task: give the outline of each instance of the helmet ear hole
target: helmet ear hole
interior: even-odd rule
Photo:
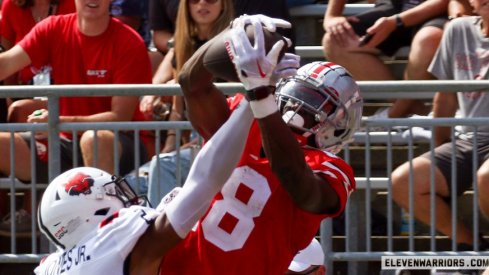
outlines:
[[[108,206],[107,208],[103,208],[98,210],[93,214],[96,216],[106,216],[110,209]]]
[[[340,136],[344,134],[342,133],[345,133],[346,130],[344,129],[338,129],[334,131],[334,135],[336,136]]]

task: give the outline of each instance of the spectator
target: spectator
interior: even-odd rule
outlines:
[[[179,1],[173,0],[150,0],[150,24],[153,31],[153,40],[156,48],[164,54],[165,54],[169,51],[168,42],[172,37],[175,31],[176,21]],[[289,20],[290,16],[286,2],[286,0],[271,0],[267,1],[255,0],[234,0],[234,5],[235,15],[238,16],[245,14],[263,14],[271,17],[280,18],[285,20]],[[293,32],[290,30],[280,30],[282,34],[294,40]]]
[[[340,150],[343,144],[347,142],[358,126],[362,107],[357,85],[344,69],[331,63],[317,62],[305,65],[296,73],[298,61],[290,58],[288,66],[277,68],[278,55],[285,43],[280,40],[267,54],[259,38],[253,48],[244,32],[244,23],[253,22],[256,36],[264,35],[261,29],[262,21],[273,32],[276,26],[290,26],[286,21],[256,16],[243,16],[233,22],[230,48],[234,50],[232,58],[241,81],[247,90],[247,96],[255,119],[247,139],[246,149],[239,164],[211,205],[206,214],[198,223],[195,231],[190,232],[181,244],[166,254],[161,266],[161,274],[216,274],[223,270],[231,274],[284,274],[296,253],[307,246],[318,230],[321,221],[326,217],[336,216],[342,212],[349,194],[356,188],[351,167],[332,153]],[[179,77],[190,119],[193,125],[205,139],[209,139],[228,117],[233,109],[244,97],[240,94],[226,101],[226,97],[212,84],[213,75],[205,70],[201,60],[207,48],[201,48],[188,60]],[[285,76],[292,76],[280,82],[276,90],[279,105],[271,94],[275,90],[268,86],[277,83],[271,77],[276,68]],[[202,47],[212,47],[210,42]],[[248,67],[241,60],[253,65]]]
[[[304,249],[298,252],[289,266],[288,271],[284,274],[290,275],[297,274],[301,274],[324,275],[326,272],[324,262],[325,257],[321,244],[314,237],[310,244]]]
[[[111,15],[125,23],[138,32],[143,39],[147,47],[149,47],[151,40],[151,35],[149,27],[148,17],[149,9],[149,0],[113,0],[111,6]]]
[[[48,186],[39,208],[39,225],[46,237],[59,247],[58,251],[46,257],[35,270],[35,274],[47,274],[54,270],[64,270],[73,274],[157,274],[161,260],[165,254],[182,240],[206,211],[214,196],[221,188],[231,174],[244,148],[245,141],[253,119],[247,102],[243,102],[238,110],[201,151],[190,173],[188,181],[181,190],[169,194],[159,205],[156,210],[140,205],[144,201],[139,198],[124,180],[95,168],[85,167],[73,169],[60,175]],[[71,226],[74,222],[78,222],[78,226]]]
[[[110,0],[103,0],[96,3],[87,4],[82,0],[76,0],[77,13],[60,16],[52,16],[35,26],[24,39],[8,51],[0,55],[0,79],[3,79],[24,67],[33,64],[51,67],[51,76],[55,84],[105,84],[150,83],[151,77],[150,65],[143,41],[134,31],[109,15]],[[128,121],[139,118],[141,114],[136,108],[138,101],[137,97],[119,96],[111,97],[60,97],[60,122],[93,122]],[[88,131],[81,133],[79,141],[79,163],[88,166],[95,166],[92,155],[94,150],[100,151],[97,166],[111,172],[115,170],[113,149],[114,132],[106,130],[97,131],[98,147],[93,149],[94,131]],[[11,173],[22,181],[32,181],[29,146],[30,132],[15,134],[15,171],[11,171],[9,155],[0,162],[0,173],[7,175]],[[126,173],[134,168],[133,145],[133,133],[121,132],[119,136],[120,152],[119,168],[121,173]],[[46,140],[36,134],[36,158],[37,182],[47,182],[47,161]],[[71,133],[61,133],[61,168],[64,172],[73,166]],[[48,110],[38,110],[29,116],[29,122],[47,122]],[[0,133],[0,151],[8,152],[11,133]],[[144,146],[140,145],[142,163],[146,157]]]
[[[5,50],[12,48],[15,44],[22,40],[24,37],[37,23],[51,15],[55,15],[66,14],[75,12],[75,7],[74,0],[58,0],[42,1],[28,0],[24,1],[12,0],[6,0],[2,2],[1,39],[1,44]],[[33,64],[24,68],[10,77],[5,79],[5,85],[11,85],[42,84],[49,83],[49,70]],[[14,99],[13,103],[9,105],[8,112],[8,121],[13,122],[26,122],[29,114],[38,109],[47,108],[47,102],[37,99]],[[40,81],[43,77],[46,81]],[[33,76],[38,75],[36,78]]]
[[[166,54],[169,49],[168,45],[168,41],[172,38],[175,31],[175,26],[177,15],[178,8],[180,0],[150,0],[150,27],[153,32],[153,42],[155,46],[161,53]]]
[[[39,22],[49,16],[75,12],[75,7],[74,0],[58,0],[42,1],[28,0],[24,1],[12,0],[3,0],[1,6],[2,13],[0,24],[1,33],[0,40],[2,50],[9,50],[17,43],[22,40],[27,33]],[[1,122],[26,122],[29,114],[38,109],[43,109],[47,108],[47,104],[44,100],[36,99],[28,99],[14,98],[10,99],[2,98],[0,109],[4,117]],[[0,217],[2,217],[0,224],[0,231],[2,231],[10,233],[10,223],[15,220],[18,232],[29,231],[31,228],[29,212],[31,212],[31,195],[30,191],[25,191],[23,199],[23,209],[21,209],[13,216],[5,211],[8,207],[0,207]],[[39,80],[43,77],[49,79],[49,71],[44,71],[42,67],[28,66],[3,81],[7,85],[16,85],[41,84]],[[4,202],[9,202],[7,192],[0,191],[0,200]]]
[[[180,2],[177,19],[177,26],[174,41],[175,47],[170,49],[158,71],[153,79],[153,83],[158,84],[172,82],[175,75],[177,75],[183,65],[198,48],[217,34],[229,26],[229,22],[234,18],[234,12],[232,0],[198,1],[190,0]],[[159,201],[167,192],[180,185],[174,177],[177,158],[176,153],[166,154],[173,152],[176,148],[176,130],[169,130],[167,134],[165,144],[161,152],[161,159],[157,157],[153,158],[150,165],[149,176],[148,196],[152,203]],[[182,140],[184,144],[183,149],[188,148],[180,155],[182,179],[185,180],[191,161],[192,151],[193,145],[197,144],[197,137],[190,138],[189,133],[184,132],[184,136]],[[172,110],[170,111],[169,121],[177,121],[186,120],[184,112],[184,103],[182,97],[178,96],[173,96]],[[145,113],[154,112],[150,109],[155,104],[146,104],[150,108],[141,109]],[[145,96],[142,102],[158,98],[154,96]],[[173,72],[169,80],[170,74],[167,73],[169,69]],[[155,170],[159,168],[159,174]],[[171,64],[173,68],[168,68]],[[155,190],[161,190],[157,193]]]
[[[404,75],[404,80],[427,80],[432,78],[427,69],[438,46],[442,35],[444,25],[447,20],[446,16],[448,0],[405,1],[396,1],[378,0],[374,9],[347,18],[342,15],[346,0],[330,0],[324,18],[324,28],[326,32],[322,42],[327,59],[346,67],[357,80],[394,80],[394,77],[388,66],[384,63],[379,54],[390,56],[394,55],[398,49],[404,46],[410,46],[408,62]],[[383,112],[383,117],[406,117],[412,114],[426,115],[430,109],[421,101],[410,99],[397,99],[391,107]]]
[[[461,134],[456,137],[454,148],[447,127],[439,127],[434,130],[436,146],[433,156],[428,152],[421,156],[414,159],[412,172],[414,193],[414,217],[420,221],[429,224],[431,219],[430,212],[425,210],[430,208],[430,182],[431,166],[435,164],[435,189],[436,229],[447,236],[452,237],[451,211],[450,200],[451,196],[458,196],[471,187],[474,180],[477,180],[479,195],[478,201],[481,211],[485,217],[489,219],[489,204],[485,196],[489,191],[488,174],[489,127],[484,125],[477,128],[477,144],[473,144],[474,128],[465,126],[461,130]],[[489,11],[483,7],[481,0],[471,0],[471,5],[479,15],[458,18],[451,21],[444,33],[440,46],[429,68],[430,72],[440,80],[464,80],[485,79],[489,78],[488,72],[489,64],[487,57],[489,52],[487,45],[489,18]],[[453,117],[458,107],[462,118],[487,117],[489,108],[489,93],[474,91],[457,93],[437,92],[433,102],[433,109],[434,117]],[[408,191],[410,172],[410,165],[406,163],[396,169],[392,174],[393,198],[402,208],[409,208]],[[472,250],[474,237],[471,230],[458,220],[456,226],[458,250]],[[456,177],[457,190],[455,194],[451,192],[452,173],[451,158],[454,153],[456,157]],[[472,150],[477,150],[478,164],[476,178],[473,178]],[[485,249],[489,247],[482,239],[479,246],[474,249]],[[431,162],[432,156],[435,161]]]
[[[207,1],[195,0],[189,0],[187,1],[181,1],[179,6],[177,18],[177,27],[174,39],[175,48],[168,53],[175,55],[173,59],[174,65],[174,77],[180,72],[183,65],[200,46],[229,26],[229,22],[234,18],[234,11],[231,0],[211,0]],[[174,121],[185,120],[184,107],[183,98],[176,95],[173,99],[172,109],[169,120]],[[175,131],[169,130],[163,153],[175,151]],[[185,143],[189,141],[188,136],[184,138]],[[206,10],[206,13],[201,12]]]
[[[149,0],[114,0],[111,5],[111,13],[113,16],[137,31],[144,41],[146,46],[148,49],[148,54],[150,58],[153,74],[155,73],[158,66],[163,59],[163,56],[156,50],[152,44],[152,37],[149,22]]]

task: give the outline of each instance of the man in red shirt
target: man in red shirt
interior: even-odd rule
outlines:
[[[75,0],[77,13],[50,17],[37,24],[20,42],[8,51],[0,55],[0,79],[4,79],[28,65],[35,65],[49,68],[53,84],[122,84],[151,83],[151,67],[144,43],[137,33],[119,21],[110,17],[109,12],[110,0],[93,1],[85,0]],[[115,96],[111,97],[60,97],[60,122],[100,122],[137,120],[142,117],[137,108],[138,97]],[[24,181],[31,181],[31,171],[29,145],[29,134],[15,134],[15,141],[15,176]],[[114,133],[110,131],[97,131],[99,153],[97,166],[113,174],[114,168],[113,150]],[[133,169],[133,137],[131,133],[120,133],[120,173],[124,174]],[[80,165],[93,166],[93,147],[94,131],[88,131],[80,134],[79,147]],[[37,161],[36,165],[38,181],[47,183],[47,143],[37,138]],[[62,159],[61,167],[63,171],[70,169],[73,162],[71,133],[62,133],[61,155]],[[28,122],[47,122],[47,110],[38,110],[29,117]],[[10,133],[0,133],[0,152],[9,152]],[[9,155],[0,162],[0,172],[7,175],[11,173]],[[146,157],[144,146],[141,146],[143,158]]]
[[[246,99],[240,94],[228,100],[212,83],[213,76],[203,67],[203,58],[212,41],[201,47],[185,65],[179,78],[184,94],[190,120],[195,128],[207,140],[218,130],[241,100],[248,100],[255,117],[240,162],[227,182],[215,198],[206,214],[180,244],[166,254],[161,266],[161,274],[275,274],[284,274],[295,254],[307,246],[318,231],[321,222],[324,218],[336,216],[343,212],[348,196],[356,188],[352,168],[332,152],[338,152],[345,143],[349,142],[360,121],[362,102],[357,85],[348,72],[340,66],[327,62],[313,62],[298,69],[290,68],[299,64],[292,62],[284,68],[276,68],[278,54],[284,45],[283,41],[277,42],[269,53],[265,53],[261,23],[265,24],[270,31],[275,31],[275,25],[290,26],[288,22],[256,16],[244,16],[234,21],[230,44],[233,53],[231,59],[246,90]],[[282,79],[276,90],[277,98],[273,96],[275,82],[270,77],[279,69],[288,70],[291,77]],[[243,26],[248,23],[254,23],[256,45],[250,45]]]
[[[43,19],[52,15],[58,15],[71,13],[75,12],[75,7],[74,0],[61,0],[58,4],[46,3],[36,3],[32,6],[28,6],[29,3],[26,3],[22,6],[15,1],[11,0],[4,0],[2,3],[1,37],[2,46],[7,50],[13,47],[17,43],[24,38],[35,25]],[[27,84],[32,81],[34,74],[33,70],[28,66],[19,72],[18,78],[10,84],[14,85],[23,84]],[[39,14],[39,16],[33,16],[36,14],[34,6],[38,10],[42,10],[43,4],[49,6],[46,14]]]

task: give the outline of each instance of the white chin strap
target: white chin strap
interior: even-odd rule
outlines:
[[[283,114],[282,118],[285,122],[287,124],[294,125],[292,126],[301,127],[301,129],[304,125],[304,120],[302,116],[293,111],[288,111]]]

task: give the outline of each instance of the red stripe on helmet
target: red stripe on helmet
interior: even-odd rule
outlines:
[[[328,68],[330,68],[336,64],[332,62],[325,62],[318,65],[318,67],[311,73],[311,77],[313,78],[317,78],[319,74],[320,75],[322,71]]]

